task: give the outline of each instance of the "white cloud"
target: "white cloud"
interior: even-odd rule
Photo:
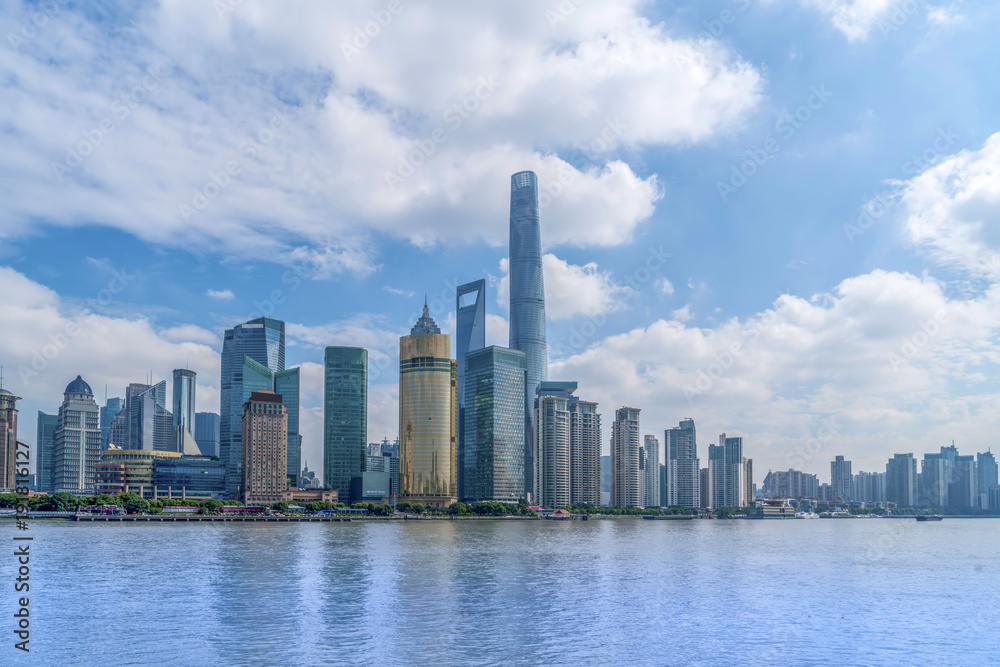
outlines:
[[[543,258],[546,315],[548,320],[562,320],[578,315],[592,315],[615,312],[625,307],[624,299],[633,292],[632,288],[615,283],[610,272],[601,271],[594,261],[582,266],[573,265],[548,252]],[[509,285],[508,261],[505,257],[500,263],[501,277],[497,291],[497,303],[502,308],[509,309]]]
[[[876,26],[883,25],[894,31],[906,23],[915,12],[922,12],[925,2],[904,2],[904,0],[798,0],[803,4],[817,9],[831,20],[834,26],[839,30],[851,41],[865,40]]]
[[[384,291],[394,295],[409,297],[413,297],[415,292],[403,290],[386,285],[382,287],[383,291]]]
[[[911,242],[929,249],[935,259],[949,265],[960,267],[975,274],[1000,279],[1000,260],[996,257],[1000,249],[1000,234],[997,230],[997,221],[1000,217],[1000,132],[988,138],[979,151],[962,151],[945,159],[905,183],[896,183],[901,192],[900,204],[904,217],[904,230]]]
[[[583,5],[553,30],[539,4],[523,0],[497,8],[469,2],[409,5],[361,53],[347,61],[340,46],[385,3],[311,4],[307,14],[264,2],[243,2],[221,21],[211,4],[159,3],[134,14],[135,27],[109,35],[108,28],[66,8],[25,46],[0,53],[0,72],[6,103],[0,110],[0,122],[11,130],[0,164],[12,176],[0,184],[7,211],[0,232],[16,238],[44,220],[60,226],[92,224],[95,219],[148,241],[234,257],[300,264],[323,276],[340,270],[366,274],[378,268],[375,234],[387,234],[423,246],[439,243],[505,242],[509,174],[526,168],[536,170],[543,185],[567,182],[543,213],[545,245],[615,245],[627,242],[638,225],[649,218],[662,194],[656,174],[639,174],[614,154],[615,146],[684,146],[734,131],[759,104],[763,84],[760,72],[715,41],[679,41],[641,16],[642,1]],[[446,137],[416,171],[393,190],[384,176],[441,128]],[[561,151],[590,150],[588,164],[568,164]],[[479,107],[462,119],[448,110],[466,103]],[[72,163],[55,175],[53,163]],[[124,107],[119,100],[139,91]],[[106,120],[114,131],[99,131]]]
[[[659,278],[655,283],[656,287],[664,294],[671,296],[675,293],[675,289],[672,283],[668,279],[664,278]]]
[[[230,289],[218,290],[208,289],[206,292],[206,296],[213,299],[222,300],[231,300],[235,299],[235,295]]]
[[[693,316],[690,309],[690,304],[688,304],[679,309],[672,311],[671,315],[673,319],[679,322],[686,322],[691,320]]]

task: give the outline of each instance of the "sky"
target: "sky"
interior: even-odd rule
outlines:
[[[529,168],[539,175],[551,380],[577,380],[579,397],[600,402],[606,454],[616,407],[638,407],[642,432],[658,435],[688,416],[696,420],[701,459],[720,434],[741,435],[759,485],[768,469],[801,469],[829,480],[829,461],[845,454],[858,470],[881,471],[893,453],[936,451],[953,440],[963,454],[987,451],[1000,427],[1000,350],[1000,78],[1000,6],[992,0],[786,0],[411,2],[40,2],[0,1],[0,355],[4,387],[21,396],[19,439],[34,443],[36,411],[57,412],[65,386],[79,373],[99,397],[122,396],[129,382],[170,379],[174,367],[197,371],[197,411],[218,411],[223,330],[264,313],[287,322],[286,365],[301,365],[304,456],[311,469],[321,469],[323,347],[356,344],[370,349],[369,442],[397,436],[398,339],[416,321],[425,297],[443,331],[454,333],[454,285],[487,278],[487,344],[507,345],[509,175]]]

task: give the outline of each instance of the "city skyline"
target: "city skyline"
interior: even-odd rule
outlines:
[[[68,10],[11,54],[8,66],[60,83],[88,112],[54,123],[55,133],[24,126],[18,139],[37,142],[10,154],[38,156],[35,169],[11,170],[0,277],[10,286],[0,303],[14,330],[34,333],[0,341],[6,386],[22,397],[21,414],[52,413],[63,387],[78,373],[88,377],[100,403],[154,368],[151,384],[187,367],[198,374],[197,411],[215,411],[223,330],[261,314],[288,322],[289,366],[302,366],[303,449],[308,460],[321,457],[322,349],[329,345],[370,345],[372,370],[368,429],[373,440],[394,434],[396,342],[418,314],[413,302],[425,291],[443,331],[456,332],[449,313],[455,285],[487,280],[486,344],[507,345],[509,175],[531,169],[538,175],[551,378],[571,378],[605,409],[622,403],[645,409],[645,434],[657,435],[686,414],[713,432],[735,432],[753,449],[758,471],[793,467],[824,475],[833,443],[861,469],[875,469],[883,451],[930,451],[955,440],[959,445],[984,450],[996,429],[1000,393],[984,351],[1000,334],[995,312],[995,243],[970,232],[958,202],[988,194],[980,179],[955,192],[943,176],[986,173],[995,160],[992,105],[999,87],[989,76],[978,83],[975,99],[947,73],[977,66],[967,30],[1000,25],[993,3],[964,2],[961,7],[907,14],[906,22],[887,31],[877,10],[844,18],[800,2],[800,12],[782,12],[777,3],[733,3],[724,22],[717,7],[622,3],[613,11],[584,6],[552,23],[541,7],[519,6],[527,21],[518,34],[504,32],[503,51],[527,60],[500,66],[492,57],[426,59],[408,80],[386,65],[390,43],[440,41],[447,54],[464,53],[493,22],[483,8],[455,7],[454,19],[468,29],[446,35],[404,10],[383,36],[349,62],[330,40],[296,40],[295,59],[265,62],[226,31],[208,40],[233,49],[219,65],[230,77],[208,96],[210,113],[202,130],[176,130],[191,100],[190,70],[205,58],[204,46],[179,51],[154,26],[251,26],[261,36],[289,45],[289,35],[267,11],[178,15],[173,7],[145,7],[127,18],[135,24],[134,57],[119,59],[115,75],[92,81],[85,58],[76,77],[52,68],[63,32],[76,22],[112,50],[132,48],[111,23]],[[582,60],[586,52],[610,55],[601,35],[659,55],[661,64],[610,69],[599,76]],[[325,35],[347,36],[371,17],[358,7],[313,19]],[[115,131],[67,166],[67,145],[76,151],[104,118],[112,119]],[[263,147],[236,176],[224,172],[247,134]],[[420,165],[407,163],[407,154],[441,127],[447,138]],[[414,119],[404,130],[360,91],[375,91]],[[241,73],[251,62],[283,85],[245,90]],[[568,96],[541,53],[579,73]],[[791,50],[753,38],[775,24],[787,26]],[[682,120],[647,112],[684,100]],[[623,90],[644,90],[650,104],[626,105]],[[322,135],[331,114],[351,137]],[[26,197],[38,184],[59,188],[60,197]],[[143,154],[183,156],[154,166],[136,161]],[[48,107],[11,82],[12,99]],[[373,138],[364,155],[333,148]],[[22,438],[35,441],[36,418],[21,419]],[[878,87],[848,74],[865,62]],[[111,108],[138,87],[123,120]],[[273,170],[273,160],[288,159],[289,179]],[[845,179],[830,179],[831,167],[844,164]],[[96,183],[131,183],[129,188],[96,189]],[[705,90],[692,86],[690,74],[704,74]],[[926,84],[912,91],[905,83],[916,75]],[[204,208],[193,208],[194,188],[202,192]],[[186,221],[178,203],[197,211]],[[946,222],[931,211],[955,212]]]

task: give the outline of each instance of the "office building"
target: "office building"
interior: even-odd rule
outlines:
[[[381,456],[369,456],[366,468],[366,472],[381,472],[388,473],[390,482],[389,495],[398,497],[399,493],[399,459],[391,449],[387,449]]]
[[[366,503],[387,504],[391,503],[391,478],[389,472],[377,471],[364,471],[351,479],[351,503],[357,503],[361,502]]]
[[[986,453],[977,453],[977,485],[979,493],[979,507],[982,509],[989,509],[989,490],[998,484],[998,465],[993,454],[988,450]]]
[[[125,449],[156,451],[179,451],[173,428],[173,416],[167,406],[166,380],[152,385],[129,384],[125,406],[121,414],[112,421],[110,443]],[[117,441],[115,437],[117,433],[124,433],[124,437]],[[122,420],[117,427],[115,423],[120,416]]]
[[[839,499],[845,501],[852,501],[852,487],[853,477],[851,468],[852,462],[844,459],[846,457],[838,455],[831,464],[831,491],[833,498]]]
[[[745,506],[746,496],[745,490],[746,474],[744,467],[743,444],[741,437],[727,437],[724,432],[719,438],[719,446],[709,445],[709,476],[711,488],[708,496],[710,503],[707,507],[713,508]]]
[[[243,502],[249,505],[271,504],[282,501],[289,487],[287,474],[288,412],[281,395],[268,390],[252,392],[244,408],[241,440],[242,454],[240,494]]]
[[[59,422],[59,416],[47,414],[39,411],[37,415],[36,446],[36,487],[38,491],[49,494],[54,493],[54,471],[53,467],[54,459],[55,435]]]
[[[442,333],[431,316],[426,301],[422,315],[411,329],[410,335],[400,337],[399,423],[400,457],[400,495],[402,500],[445,508],[457,501],[457,404],[456,389],[457,363],[450,358],[451,336]]]
[[[457,364],[456,387],[458,421],[457,428],[457,476],[459,497],[464,497],[464,475],[465,471],[464,456],[464,410],[465,392],[464,388],[466,356],[467,352],[480,350],[486,347],[485,342],[485,280],[480,279],[458,286],[456,292],[456,360]]]
[[[100,408],[101,447],[102,451],[108,448],[111,441],[111,427],[115,419],[121,412],[125,404],[124,399],[118,397],[106,399],[106,405]]]
[[[918,491],[917,484],[917,461],[911,452],[906,454],[896,454],[887,462],[886,471],[886,502],[894,503],[901,508],[911,508],[917,506]]]
[[[59,419],[54,438],[52,471],[53,470],[53,491],[87,495],[93,493],[96,468],[101,456],[99,410],[89,385],[79,375],[66,388],[63,402],[59,410]]]
[[[618,408],[612,427],[611,452],[612,474],[612,506],[618,508],[641,507],[641,499],[643,482],[640,478],[639,469],[639,409],[627,407]]]
[[[199,449],[203,455],[219,457],[220,422],[220,418],[219,414],[211,412],[197,412],[195,415],[195,431],[194,436]]]
[[[693,419],[688,418],[680,422],[678,427],[665,430],[665,476],[667,484],[667,501],[669,506],[693,508],[701,507],[700,478],[700,462],[697,455],[696,428]]]
[[[287,443],[286,474],[288,486],[296,489],[299,485],[298,475],[301,457],[300,409],[300,368],[296,367],[283,371],[274,372],[273,381],[273,391],[281,396],[287,412]]]
[[[0,387],[0,476],[0,492],[12,493],[16,490],[17,448],[17,413],[16,402],[22,398]],[[26,449],[22,455],[22,461],[28,452]],[[22,467],[27,468],[27,460]],[[27,477],[26,473],[23,477]]]
[[[186,429],[191,436],[195,437],[196,426],[195,418],[196,382],[196,372],[185,369],[174,369],[173,374],[172,429],[175,433],[180,429]]]
[[[99,477],[95,486],[95,493],[104,493],[131,492],[147,499],[157,498],[154,477],[155,462],[160,459],[181,459],[181,452],[121,449],[113,445],[101,453],[99,467]]]
[[[326,348],[324,358],[324,451],[323,480],[326,488],[336,489],[341,499],[354,501],[351,492],[351,480],[366,470],[368,354],[364,348],[331,346]]]
[[[285,326],[283,321],[262,317],[243,323],[225,331],[221,358],[220,439],[220,458],[227,464],[227,499],[234,496],[242,478],[240,468],[242,459],[241,430],[243,408],[253,390],[245,386],[244,377],[245,359],[248,358],[270,372],[271,384],[263,389],[273,389],[273,374],[285,370]],[[266,374],[255,372],[256,377]]]
[[[537,176],[529,170],[511,175],[509,243],[509,271],[510,305],[509,348],[525,352],[527,361],[527,374],[525,417],[528,434],[526,441],[527,476],[532,479],[537,476],[530,468],[534,446],[531,440],[534,436],[534,402],[539,384],[547,378],[547,343],[543,270],[541,248]]]
[[[643,507],[660,507],[661,496],[660,491],[660,468],[659,441],[652,435],[645,435],[643,448],[644,454],[643,487]]]
[[[523,352],[496,346],[484,348],[466,353],[465,364],[464,433],[461,439],[465,449],[460,459],[465,466],[459,477],[464,483],[461,498],[468,502],[493,501],[513,503],[524,497],[525,481],[525,444],[524,413],[526,377],[526,356]]]
[[[585,401],[571,395],[568,405],[570,416],[570,470],[571,502],[575,504],[580,503],[600,506],[602,501],[601,496],[601,444],[602,440],[601,427],[601,416],[598,412],[598,403]]]
[[[226,467],[223,461],[207,456],[184,456],[180,457],[158,457],[154,462],[154,485],[156,497],[160,497],[203,500],[210,499],[221,499],[225,493],[225,481]]]

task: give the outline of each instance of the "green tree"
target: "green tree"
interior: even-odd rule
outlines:
[[[72,494],[65,492],[61,492],[48,496],[46,500],[39,508],[42,511],[48,511],[69,512],[78,510],[80,502],[78,498]]]
[[[278,512],[284,513],[287,512],[290,505],[290,503],[282,501],[278,501],[272,505],[272,509]]]
[[[134,493],[130,492],[126,494],[118,494],[121,498],[121,507],[128,513],[140,513],[148,511],[150,506],[148,501]]]

